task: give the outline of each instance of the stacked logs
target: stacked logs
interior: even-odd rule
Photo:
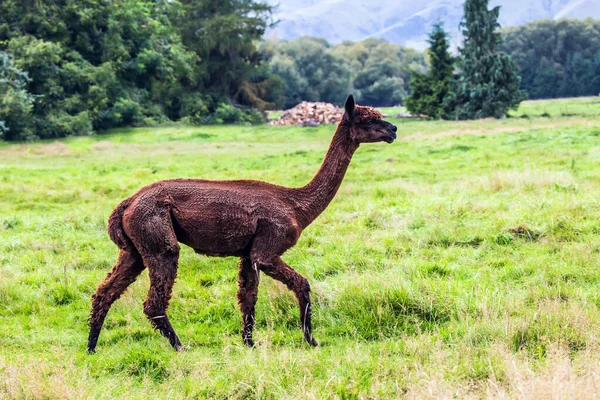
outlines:
[[[344,111],[332,104],[323,102],[303,102],[292,108],[286,111],[277,119],[269,123],[270,125],[277,126],[317,126],[323,124],[338,124],[343,116]]]

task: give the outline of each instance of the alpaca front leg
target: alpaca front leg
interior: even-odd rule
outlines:
[[[252,336],[255,318],[255,305],[257,301],[257,297],[259,280],[259,273],[258,268],[253,268],[250,258],[241,258],[239,264],[239,274],[238,281],[239,287],[237,295],[238,302],[242,315],[242,337],[245,344],[251,348],[254,344]]]
[[[304,340],[314,347],[318,345],[312,334],[311,314],[310,287],[308,280],[285,263],[282,259],[278,257],[269,263],[260,263],[259,268],[267,275],[283,283],[295,294],[300,311],[300,318]]]

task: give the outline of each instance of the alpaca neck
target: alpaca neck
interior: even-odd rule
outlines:
[[[358,145],[350,139],[348,127],[340,125],[337,129],[324,160],[319,170],[312,180],[306,185],[295,190],[298,215],[298,221],[303,228],[307,226],[325,210],[336,194],[344,177],[351,160],[352,156],[358,147]]]

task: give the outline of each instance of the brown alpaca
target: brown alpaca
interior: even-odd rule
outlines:
[[[253,346],[252,334],[260,271],[284,284],[296,295],[300,311],[300,318],[304,339],[312,345],[317,345],[311,330],[311,310],[308,281],[280,258],[284,252],[295,245],[301,233],[329,204],[338,190],[353,155],[360,143],[384,141],[391,144],[396,137],[396,126],[382,120],[382,115],[372,108],[357,106],[351,94],[345,103],[345,114],[336,131],[322,166],[311,182],[301,188],[288,188],[252,180],[216,181],[192,179],[177,179],[160,181],[144,187],[118,205],[109,218],[109,235],[121,250],[116,264],[93,296],[88,344],[88,352],[94,352],[103,322],[110,307],[146,267],[149,271],[150,289],[144,304],[144,312],[154,327],[179,351],[183,347],[168,318],[166,313],[177,271],[180,242],[192,247],[197,253],[213,256],[240,256],[238,301],[242,314],[242,337],[246,345]]]

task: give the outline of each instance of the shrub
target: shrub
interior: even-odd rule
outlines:
[[[237,108],[232,105],[226,103],[219,105],[214,114],[214,119],[216,123],[239,123],[242,119],[242,111],[238,108]]]

